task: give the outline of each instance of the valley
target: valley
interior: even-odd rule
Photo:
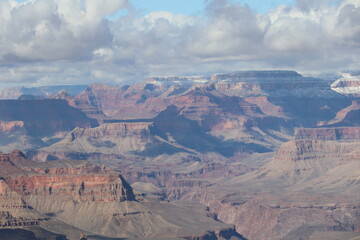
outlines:
[[[359,103],[356,76],[346,75],[332,84],[318,78],[304,77],[295,71],[242,71],[209,76],[177,77],[150,77],[144,82],[131,85],[113,86],[97,83],[84,87],[65,87],[58,92],[46,95],[39,90],[33,90],[34,97],[21,97],[19,88],[13,93],[8,89],[3,91],[0,96],[19,96],[19,100],[0,100],[0,196],[0,236],[10,236],[15,231],[35,239],[50,236],[60,239],[78,239],[82,231],[92,239],[246,239],[252,240],[275,239],[360,239],[360,146]]]

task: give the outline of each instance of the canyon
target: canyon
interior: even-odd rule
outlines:
[[[205,238],[209,235],[213,238],[231,239],[243,239],[240,235],[236,233],[233,226],[219,222],[208,216],[206,208],[199,205],[180,202],[172,203],[144,199],[141,194],[137,195],[132,188],[120,174],[109,169],[104,166],[91,164],[86,161],[57,161],[42,163],[31,162],[19,149],[7,154],[0,154],[0,196],[1,200],[0,213],[0,229],[15,229],[21,227],[35,233],[38,238],[51,234],[60,236],[64,239],[75,239],[83,232],[93,239],[97,239],[97,236],[136,238],[177,238],[194,239]],[[177,219],[183,219],[179,223]]]
[[[138,239],[275,239],[360,239],[360,201],[359,197],[360,171],[360,148],[359,99],[356,73],[346,75],[332,84],[318,78],[305,77],[294,71],[243,71],[206,76],[149,76],[145,82],[131,85],[117,86],[95,83],[76,93],[61,89],[56,93],[23,97],[18,100],[0,100],[0,152],[0,196],[4,203],[1,214],[3,235],[20,230],[34,238],[55,237],[66,239],[78,239],[81,232],[85,232],[90,239],[115,238]],[[5,90],[6,96],[14,96],[19,93]],[[351,88],[350,92],[341,88]]]

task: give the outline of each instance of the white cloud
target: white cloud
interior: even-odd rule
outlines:
[[[19,82],[39,84],[48,83],[88,83],[92,81],[121,82],[128,80],[141,80],[146,74],[197,74],[246,69],[293,69],[305,72],[314,72],[337,71],[343,69],[359,69],[360,51],[360,0],[298,0],[295,6],[282,5],[266,14],[260,14],[246,6],[234,3],[228,0],[210,0],[202,16],[189,16],[164,12],[155,12],[142,16],[125,0],[32,0],[21,4],[14,1],[0,1],[0,67],[0,82]],[[129,14],[120,17],[115,21],[109,21],[106,17],[126,8]]]
[[[3,19],[0,30],[1,37],[0,54],[0,62],[5,63],[15,63],[21,61],[45,61],[68,60],[76,60],[90,58],[92,50],[102,47],[111,45],[112,41],[112,34],[109,29],[105,16],[127,5],[126,0],[108,0],[104,1],[90,0],[34,0],[19,4],[15,4],[11,2],[5,1],[0,2]]]

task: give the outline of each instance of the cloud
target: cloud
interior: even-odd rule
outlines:
[[[117,83],[142,80],[146,75],[167,74],[208,74],[221,71],[229,71],[251,69],[295,69],[301,72],[314,73],[337,71],[344,69],[359,69],[360,51],[360,2],[356,0],[298,0],[294,6],[281,5],[267,13],[259,13],[245,5],[226,0],[208,0],[203,15],[190,16],[165,12],[153,12],[144,16],[126,0],[32,0],[22,3],[6,0],[0,2],[0,67],[0,82],[18,82],[38,84],[87,83],[94,81]],[[107,17],[125,9],[129,12],[110,22]]]
[[[127,5],[126,0],[107,0],[103,1],[91,0],[33,0],[22,4],[9,1],[5,1],[0,2],[0,9],[2,9],[3,20],[1,25],[0,63],[9,63],[43,61],[70,60],[81,60],[91,58],[91,52],[97,48],[110,46],[112,42],[112,34],[109,29],[107,21],[104,17]]]

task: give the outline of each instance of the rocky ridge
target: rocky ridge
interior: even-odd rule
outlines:
[[[211,79],[215,84],[215,88],[229,95],[244,96],[257,96],[262,95],[276,97],[292,96],[295,97],[318,97],[331,98],[336,97],[336,93],[331,90],[329,85],[324,80],[308,77],[304,77],[296,72],[294,71],[243,71],[239,72],[236,72],[224,74],[216,74],[211,77]]]
[[[76,127],[82,127],[86,128],[90,127],[94,127],[99,124],[96,120],[88,118],[84,113],[79,110],[69,106],[65,100],[53,99],[42,99],[40,100],[0,100],[0,150],[3,151],[8,152],[16,148],[19,148],[25,150],[42,147],[47,145],[46,140],[59,134],[63,134],[71,130]]]
[[[71,239],[76,239],[81,230],[89,235],[101,235],[110,237],[159,238],[175,238],[180,237],[188,239],[206,239],[208,235],[213,239],[243,239],[240,235],[236,233],[233,226],[218,222],[206,216],[206,209],[199,205],[179,203],[172,204],[158,201],[136,201],[134,192],[121,175],[103,166],[93,165],[83,161],[59,161],[43,163],[36,163],[26,159],[24,154],[18,150],[8,154],[0,154],[0,196],[1,200],[0,211],[1,230],[14,227],[35,230],[28,227],[35,227],[65,234]],[[180,223],[175,219],[183,219]],[[166,212],[172,212],[171,216]]]
[[[334,128],[328,129],[321,128],[317,129],[298,129],[294,140],[283,144],[274,156],[272,161],[259,169],[241,176],[220,180],[216,183],[196,187],[182,195],[177,195],[181,199],[195,200],[205,204],[218,214],[219,219],[236,225],[237,231],[249,239],[297,239],[301,237],[307,239],[316,233],[322,232],[327,233],[341,231],[348,231],[360,235],[359,200],[358,190],[359,184],[360,158],[359,149],[360,139],[358,134],[359,128]],[[177,186],[173,186],[172,193],[182,189]]]
[[[22,121],[25,127],[29,133],[35,136],[42,136],[62,131],[68,131],[77,126],[86,127],[96,126],[97,122],[86,117],[82,112],[77,109],[70,107],[65,100],[47,99],[43,100],[0,100],[0,121]]]
[[[20,96],[25,95],[30,95],[39,97],[48,98],[62,90],[63,90],[67,91],[70,95],[74,96],[78,94],[87,87],[84,85],[60,85],[58,86],[50,86],[34,87],[30,88],[22,87],[12,87],[6,88],[0,91],[0,99],[8,99],[6,100],[14,99],[18,99]]]

